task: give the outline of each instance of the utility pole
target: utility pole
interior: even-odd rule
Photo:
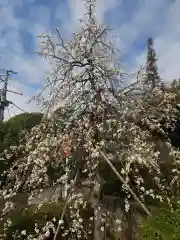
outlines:
[[[5,70],[5,74],[0,75],[0,81],[4,83],[3,84],[2,89],[0,89],[0,121],[1,123],[4,119],[4,112],[7,107],[11,104],[15,105],[17,107],[14,103],[8,100],[7,99],[7,92],[11,92],[15,94],[22,95],[21,93],[16,92],[9,90],[8,89],[8,83],[10,75],[15,74],[16,74],[18,73],[11,70]]]

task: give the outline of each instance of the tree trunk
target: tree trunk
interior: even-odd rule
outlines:
[[[100,181],[99,177],[93,188],[91,195],[91,197],[90,201],[94,210],[94,227],[93,232],[94,236],[93,240],[102,240],[103,236],[102,235],[103,232],[101,230],[101,222],[100,218],[101,214],[101,209],[99,208],[100,198],[100,183],[99,179]]]
[[[94,238],[92,239],[96,240],[100,240],[102,239],[101,224],[100,215],[101,215],[100,211],[97,206],[95,207],[94,205],[94,230],[93,228],[94,234]]]

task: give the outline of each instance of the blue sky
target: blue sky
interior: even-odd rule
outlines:
[[[48,62],[35,55],[34,52],[38,50],[38,40],[37,36],[43,33],[51,33],[52,30],[58,27],[66,39],[70,38],[71,34],[79,28],[79,23],[78,19],[82,17],[84,12],[83,0],[0,0],[0,68],[11,69],[19,72],[10,83],[10,88],[24,93],[23,97],[16,96],[11,94],[7,96],[19,106],[27,111],[37,111],[38,109],[35,103],[26,104],[27,99],[35,94],[40,87],[44,84],[45,74],[51,67]],[[159,58],[158,65],[161,76],[165,81],[169,81],[180,76],[179,58],[180,54],[180,16],[179,12],[180,6],[180,0],[97,0],[97,18],[100,23],[103,23],[113,29],[113,33],[116,37],[116,43],[121,51],[120,59],[123,65],[130,71],[137,71],[141,64],[145,63],[147,37],[150,36],[154,37],[156,51]],[[14,107],[9,110],[11,116],[19,112]],[[10,117],[6,111],[6,118]]]

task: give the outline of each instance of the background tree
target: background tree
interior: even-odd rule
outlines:
[[[11,118],[7,121],[5,122],[1,122],[1,128],[0,137],[2,145],[0,146],[2,150],[1,149],[1,153],[3,150],[8,148],[13,145],[17,146],[19,143],[20,138],[23,133],[23,131],[29,131],[31,128],[40,123],[41,120],[43,115],[42,113],[22,113]]]
[[[165,205],[161,206],[159,209],[155,211],[151,217],[150,217],[139,227],[137,235],[137,240],[152,240],[156,239],[169,240],[178,240],[180,237],[180,204],[178,200],[174,201],[170,209],[169,206]]]
[[[43,114],[41,113],[23,113],[10,118],[8,121],[0,123],[0,154],[1,158],[0,165],[0,178],[1,186],[4,182],[6,174],[4,176],[4,171],[6,171],[12,164],[16,159],[16,158],[13,154],[11,157],[10,149],[12,146],[17,147],[20,143],[20,141],[25,133],[29,132],[32,128],[40,123],[43,116]],[[6,159],[5,155],[9,150],[9,155]],[[5,156],[6,160],[2,160]]]
[[[151,86],[151,89],[155,88],[156,86],[160,86],[161,82],[160,77],[158,72],[157,63],[156,53],[154,48],[153,45],[153,41],[152,37],[150,37],[148,38],[147,47],[147,53],[146,70],[146,84]]]

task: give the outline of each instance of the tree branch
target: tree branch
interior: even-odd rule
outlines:
[[[125,182],[121,175],[119,173],[113,165],[106,156],[100,149],[99,151],[101,155],[104,159],[107,164],[109,165],[112,170],[116,175],[120,181],[124,184],[125,184]],[[151,214],[150,212],[146,207],[140,200],[132,189],[128,186],[127,187],[129,191],[137,202],[148,216],[152,215]]]

